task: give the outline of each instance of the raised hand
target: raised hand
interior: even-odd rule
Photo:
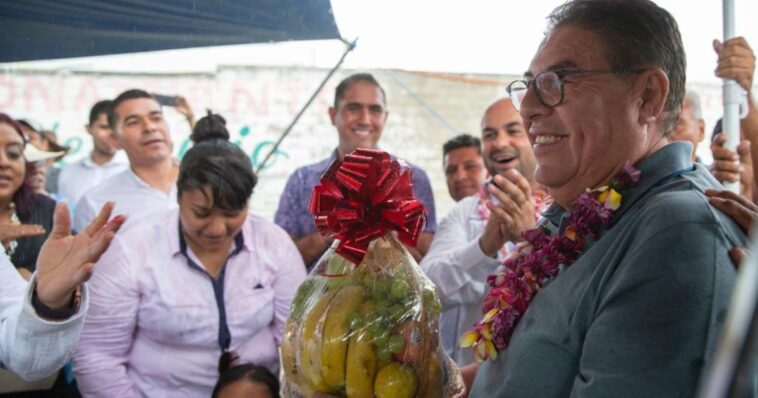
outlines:
[[[95,263],[108,247],[116,232],[126,220],[125,216],[119,215],[108,221],[114,205],[111,201],[104,205],[99,214],[87,227],[84,231],[75,236],[71,236],[70,215],[66,203],[59,203],[55,209],[53,228],[50,235],[41,248],[37,262],[37,277],[36,294],[41,303],[53,309],[61,309],[70,304],[74,291],[83,283],[91,277]]]
[[[715,73],[717,77],[733,79],[749,93],[751,92],[752,85],[755,67],[756,58],[747,41],[742,37],[738,37],[727,40],[723,43],[714,39],[713,47],[718,56],[718,64]]]
[[[176,105],[175,109],[186,118],[191,128],[194,128],[195,122],[194,114],[188,102],[185,97],[181,96],[176,96]]]

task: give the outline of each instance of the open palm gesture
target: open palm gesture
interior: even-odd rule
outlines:
[[[37,284],[36,288],[37,296],[41,303],[53,309],[60,309],[70,304],[74,290],[91,277],[95,263],[108,247],[115,234],[127,218],[120,215],[108,221],[114,205],[111,201],[104,205],[99,214],[85,229],[75,236],[71,235],[71,225],[69,211],[65,203],[59,203],[55,209],[53,229],[41,249],[37,261]]]

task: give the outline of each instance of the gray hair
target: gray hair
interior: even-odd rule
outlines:
[[[572,0],[558,7],[548,16],[548,32],[564,25],[573,25],[593,32],[605,41],[605,56],[613,70],[620,71],[627,71],[633,68],[660,68],[665,72],[669,80],[669,91],[665,103],[662,121],[663,133],[668,134],[677,120],[685,96],[686,66],[686,57],[677,23],[670,13],[649,0]]]
[[[701,101],[699,95],[694,91],[689,88],[686,92],[685,100],[689,105],[689,111],[693,119],[700,121],[704,120],[702,113]]]

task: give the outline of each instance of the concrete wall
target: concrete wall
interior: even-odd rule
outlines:
[[[223,67],[213,74],[118,74],[17,70],[0,73],[0,110],[18,118],[30,118],[58,133],[59,141],[73,148],[62,164],[73,162],[89,152],[91,143],[84,129],[91,105],[102,98],[111,98],[129,88],[142,88],[155,93],[186,96],[190,102],[198,119],[208,108],[223,115],[234,140],[250,155],[254,165],[258,165],[327,73],[327,69],[287,67]],[[380,143],[381,147],[424,168],[430,176],[438,205],[438,216],[445,215],[452,203],[448,196],[442,172],[441,147],[443,142],[462,130],[478,135],[480,113],[493,98],[503,90],[502,82],[486,76],[434,75],[401,71],[371,70],[387,92],[390,116]],[[287,178],[297,167],[320,160],[329,155],[337,143],[337,135],[328,118],[327,109],[332,102],[335,85],[354,70],[343,70],[335,74],[281,145],[280,150],[261,173],[251,206],[254,212],[271,220]],[[175,152],[179,158],[188,147],[189,126],[176,111],[167,107],[166,112],[175,142]],[[434,116],[432,112],[439,112],[453,128]]]
[[[250,156],[256,168],[328,71],[324,69],[289,67],[222,67],[214,74],[119,74],[17,70],[0,72],[0,110],[16,117],[30,117],[47,128],[56,130],[62,143],[73,148],[62,163],[69,163],[88,153],[92,145],[83,128],[91,105],[98,100],[112,97],[129,88],[141,88],[161,94],[182,95],[188,98],[198,119],[208,108],[225,116],[233,138]],[[441,150],[443,142],[461,131],[478,135],[481,113],[492,100],[504,93],[505,84],[515,76],[453,75],[391,70],[373,70],[374,75],[386,89],[390,116],[380,143],[382,148],[424,168],[430,177],[434,189],[438,218],[444,216],[452,205],[444,181]],[[331,79],[282,144],[280,151],[260,174],[260,182],[255,191],[251,208],[256,213],[272,220],[287,177],[298,167],[317,161],[329,155],[337,143],[337,135],[328,118],[327,109],[332,102],[335,85],[354,70],[341,70]],[[693,86],[703,96],[703,106],[709,132],[718,116],[721,92],[718,86]],[[167,107],[166,112],[175,142],[175,152],[179,158],[188,147],[189,125],[173,110]],[[705,145],[702,156],[708,160],[709,154]]]

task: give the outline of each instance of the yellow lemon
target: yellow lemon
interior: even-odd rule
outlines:
[[[418,383],[416,375],[412,369],[397,362],[393,362],[380,369],[376,377],[374,385],[374,391],[376,398],[413,398],[416,394]]]

